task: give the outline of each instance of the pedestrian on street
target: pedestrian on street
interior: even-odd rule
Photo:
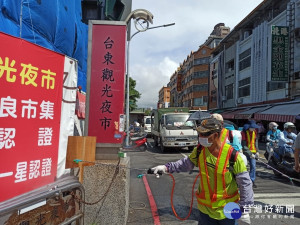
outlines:
[[[185,172],[191,171],[195,165],[199,167],[200,182],[196,193],[200,215],[198,224],[213,225],[232,225],[237,224],[237,219],[228,219],[224,213],[224,207],[229,203],[239,203],[240,207],[253,205],[253,195],[252,184],[244,162],[239,153],[233,149],[231,145],[221,142],[220,135],[223,127],[221,122],[213,118],[209,118],[202,121],[200,125],[197,129],[199,136],[199,144],[188,157],[183,158],[175,162],[169,162],[164,165],[157,166],[151,169],[155,174],[162,173]]]
[[[246,156],[248,161],[250,165],[250,172],[249,172],[251,180],[253,184],[253,188],[257,188],[257,185],[255,184],[256,172],[256,160],[257,160],[259,156],[258,147],[257,129],[258,127],[255,121],[251,120],[246,123],[243,128],[242,135],[242,141],[243,151]]]
[[[295,143],[295,156],[294,154],[295,158],[295,170],[298,172],[300,172],[299,156],[300,148],[300,132],[299,132],[296,138]]]
[[[259,141],[263,141],[263,135],[264,135],[266,131],[264,127],[264,126],[261,121],[259,122],[257,122],[258,130],[257,128],[258,135],[258,139]]]
[[[223,117],[221,114],[215,113],[210,117],[217,119],[216,120],[220,121],[223,127],[223,128],[220,135],[221,143],[225,142],[231,145],[235,150],[239,151],[240,154],[244,161],[246,166],[247,166],[247,159],[245,155],[243,153],[241,144],[242,136],[240,131],[236,130],[235,129],[233,125],[229,124],[224,125],[224,122]]]

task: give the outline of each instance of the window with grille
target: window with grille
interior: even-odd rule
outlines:
[[[207,84],[193,85],[193,91],[197,92],[198,91],[208,91],[208,84],[206,83]]]
[[[226,86],[225,87],[225,93],[227,100],[229,99],[233,99],[233,84],[231,84]]]
[[[250,48],[246,50],[239,55],[239,71],[243,70],[251,66],[251,48]]]
[[[248,78],[243,79],[239,81],[239,97],[243,97],[251,95],[250,94],[250,84],[251,80],[249,76]]]

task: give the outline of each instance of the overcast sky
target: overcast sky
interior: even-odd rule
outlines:
[[[153,24],[149,26],[157,26],[165,24],[175,23],[175,25],[169,27],[153,29],[142,33],[138,33],[131,41],[130,46],[130,59],[129,72],[131,77],[136,80],[137,84],[136,88],[142,95],[138,102],[138,107],[151,107],[156,108],[159,90],[169,82],[171,76],[191,51],[197,51],[200,45],[204,43],[212,31],[215,25],[219,23],[225,23],[225,26],[229,26],[231,30],[257,6],[263,1],[261,0],[166,0],[132,0],[132,10],[139,9],[146,9],[154,15]],[[132,34],[137,31],[132,25]]]

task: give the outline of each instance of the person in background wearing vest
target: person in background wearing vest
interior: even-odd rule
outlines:
[[[242,141],[243,151],[247,158],[250,165],[250,177],[253,183],[253,188],[257,188],[257,185],[255,184],[256,172],[256,158],[257,160],[259,156],[258,149],[258,145],[257,130],[256,130],[258,127],[255,121],[252,120],[250,121],[244,125],[242,133]]]
[[[224,122],[223,117],[222,115],[217,113],[213,113],[211,117],[216,119],[217,120],[221,123],[223,127],[221,132],[220,135],[221,143],[226,142],[226,143],[230,143],[231,141],[230,142],[231,136],[233,139],[233,132],[232,132],[228,129],[224,127]]]
[[[221,114],[215,113],[210,117],[217,119],[216,120],[220,121],[223,127],[223,128],[220,135],[221,143],[225,142],[231,145],[235,150],[239,151],[239,153],[243,159],[244,160],[246,167],[247,165],[247,159],[243,152],[241,144],[242,136],[240,131],[236,130],[235,129],[233,125],[229,124],[224,125],[224,122],[223,117]]]
[[[200,179],[198,189],[196,193],[200,215],[198,225],[237,225],[237,220],[227,218],[224,212],[224,206],[229,203],[238,203],[241,207],[246,206],[253,205],[253,196],[252,183],[243,160],[238,152],[233,150],[232,146],[224,142],[221,142],[220,135],[223,127],[221,122],[213,118],[208,119],[202,120],[201,124],[197,128],[199,136],[199,144],[188,157],[183,158],[175,162],[168,162],[167,164],[154,167],[150,169],[154,174],[180,172],[187,172],[192,170],[195,166],[199,166],[199,175]],[[250,224],[249,214],[245,213],[242,217],[247,224]]]

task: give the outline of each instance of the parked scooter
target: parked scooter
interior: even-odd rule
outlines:
[[[148,147],[147,138],[146,139],[147,134],[145,133],[135,133],[131,132],[130,134],[129,141],[129,146],[126,146],[126,133],[124,134],[123,149],[137,149],[141,151],[145,151]]]

